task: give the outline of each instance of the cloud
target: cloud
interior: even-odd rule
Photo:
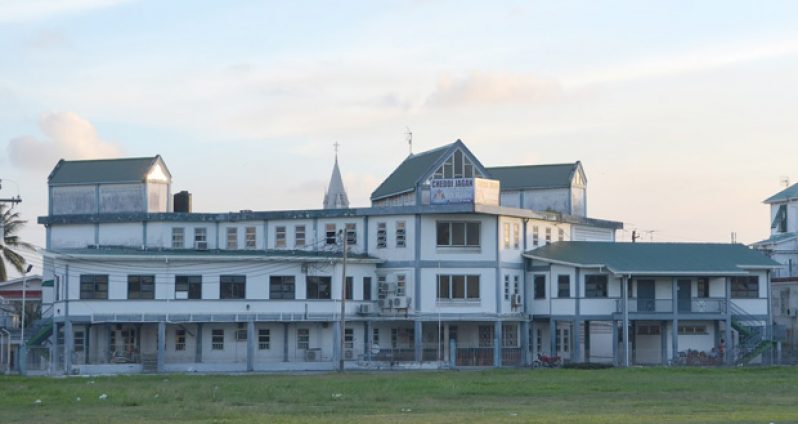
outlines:
[[[26,135],[11,139],[7,147],[8,156],[13,165],[25,169],[49,169],[61,158],[73,160],[78,159],[92,159],[122,156],[122,151],[117,145],[100,139],[91,123],[72,112],[52,112],[43,115],[39,123],[40,128],[46,137],[40,140],[35,137]]]
[[[117,5],[122,3],[127,0],[9,0],[0,2],[0,22],[14,22],[36,20],[59,14],[103,8]]]
[[[525,103],[547,101],[559,98],[562,93],[559,83],[555,80],[526,74],[491,73],[475,72],[459,78],[447,77],[440,79],[434,91],[427,100],[427,104],[431,106],[444,107],[462,105],[516,103]]]
[[[73,47],[70,40],[64,32],[60,30],[44,29],[39,31],[31,37],[27,43],[32,48],[43,50]]]

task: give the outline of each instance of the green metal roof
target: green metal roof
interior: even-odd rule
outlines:
[[[798,198],[798,183],[785,189],[765,200],[763,203],[772,203],[785,202],[789,200]]]
[[[603,267],[616,274],[677,275],[738,275],[746,273],[746,269],[776,268],[781,265],[760,253],[740,244],[686,243],[631,243],[609,242],[589,242],[572,241],[555,243],[524,253],[526,257],[547,262],[569,264],[584,267]]]
[[[52,249],[47,252],[57,255],[65,255],[77,257],[81,256],[96,255],[128,256],[132,258],[143,259],[155,257],[176,257],[217,258],[221,259],[228,258],[236,259],[241,258],[265,259],[274,258],[282,260],[293,258],[297,260],[317,261],[321,260],[342,259],[343,255],[342,250],[332,250],[310,251],[303,250],[247,249],[238,250],[218,249],[199,250],[189,249],[141,249],[118,246],[102,246],[98,248]],[[351,252],[347,254],[348,259],[378,262],[383,262],[384,260],[366,254]]]
[[[517,166],[497,167],[487,168],[487,170],[494,179],[500,180],[501,186],[501,190],[528,189],[563,188],[569,188],[574,174],[580,166],[580,161],[575,163],[539,165]]]
[[[149,171],[156,162],[161,160],[160,155],[152,157],[126,158],[118,159],[85,160],[69,161],[61,159],[47,178],[50,185],[106,183],[140,182],[144,181]],[[169,173],[164,164],[164,172]]]
[[[414,190],[417,182],[422,175],[428,171],[454,143],[439,147],[435,149],[408,156],[377,188],[371,195],[371,200],[376,200],[381,198]]]

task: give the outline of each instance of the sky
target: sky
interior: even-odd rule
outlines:
[[[369,195],[408,153],[408,128],[416,153],[461,139],[486,166],[582,161],[588,178],[588,216],[625,222],[617,238],[626,241],[636,229],[645,241],[729,241],[733,231],[740,242],[751,243],[769,236],[769,210],[761,201],[784,188],[783,180],[798,181],[798,127],[794,103],[798,95],[798,1],[433,1],[248,1],[0,0],[0,198],[20,195],[24,201],[16,207],[29,222],[21,237],[43,247],[45,230],[34,221],[46,213],[46,176],[59,159],[162,155],[173,176],[173,191],[191,190],[195,212],[320,208],[334,159],[333,143],[340,143],[339,162],[352,206],[369,206]]]

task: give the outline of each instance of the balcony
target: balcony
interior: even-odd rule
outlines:
[[[690,299],[677,299],[677,313],[700,314],[704,313],[709,314],[724,314],[726,310],[726,298],[692,298]],[[630,298],[628,299],[629,313],[673,313],[673,299]],[[616,299],[616,313],[622,313],[624,304],[623,299]]]
[[[774,282],[783,281],[791,281],[798,280],[798,264],[792,264],[792,266],[788,265],[784,265],[783,268],[777,268],[772,271],[771,277]]]

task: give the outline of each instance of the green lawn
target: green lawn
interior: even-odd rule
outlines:
[[[509,370],[417,372],[355,372],[340,374],[177,375],[51,378],[0,377],[0,422],[49,423],[76,422],[177,422],[238,423],[321,422],[406,423],[480,422],[491,423],[550,422],[577,423],[630,423],[653,422],[686,423],[775,423],[798,422],[798,367],[720,369],[683,368],[679,369],[649,368],[590,370]]]

